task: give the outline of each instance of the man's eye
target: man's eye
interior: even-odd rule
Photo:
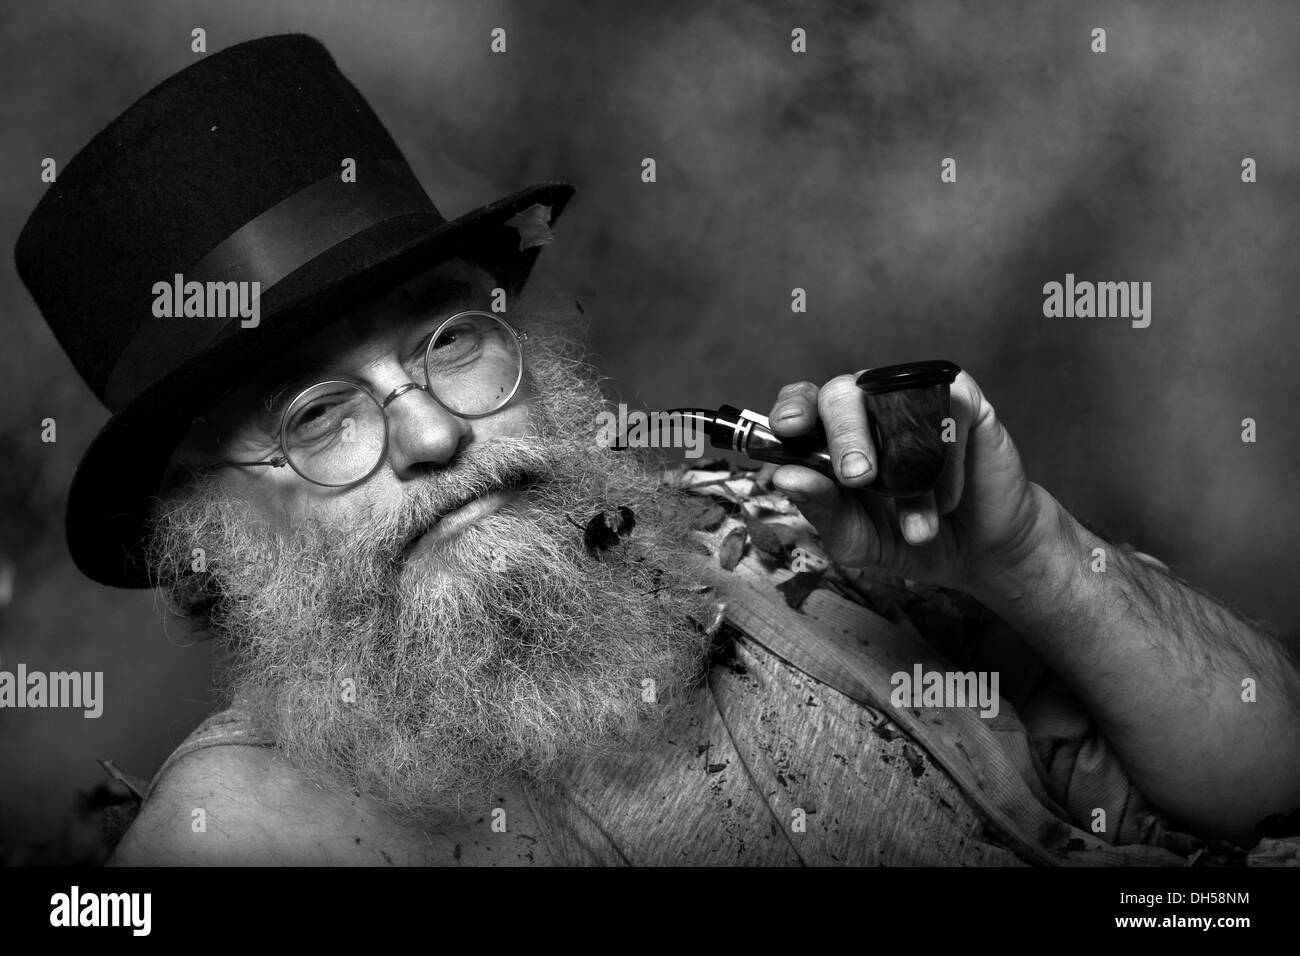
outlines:
[[[319,397],[295,411],[287,422],[286,433],[292,443],[312,442],[328,438],[343,428],[343,422],[349,418],[350,413],[355,414],[355,399],[350,395]]]
[[[314,405],[303,412],[298,418],[295,423],[296,426],[305,427],[309,427],[318,422],[326,416],[326,409],[319,405]]]
[[[458,342],[462,341],[465,333],[465,326],[455,326],[442,331],[437,337],[432,346],[435,352],[440,352],[455,347]]]
[[[481,331],[473,322],[463,322],[443,330],[432,343],[427,353],[431,361],[441,364],[455,363],[473,354],[479,346]]]

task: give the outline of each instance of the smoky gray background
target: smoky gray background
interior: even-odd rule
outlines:
[[[1164,560],[1181,576],[1288,635],[1296,632],[1297,425],[1295,403],[1300,4],[1278,3],[685,3],[303,2],[83,4],[43,1],[5,4],[0,19],[2,245],[9,250],[42,192],[41,158],[66,162],[98,130],[159,80],[192,62],[190,29],[205,27],[209,52],[265,34],[302,30],[321,38],[390,128],[439,208],[449,219],[540,179],[565,179],[579,188],[536,275],[571,286],[595,316],[595,350],[617,396],[637,407],[730,403],[767,411],[781,385],[901,361],[947,357],[974,374],[1014,435],[1030,475],[1091,524]],[[0,269],[5,401],[0,412],[0,556],[16,570],[12,600],[0,610],[0,666],[105,671],[105,712],[99,721],[60,711],[0,711],[0,839],[11,861],[76,858],[93,839],[93,819],[74,813],[74,794],[104,780],[95,758],[108,758],[145,779],[208,710],[214,649],[163,623],[153,594],[106,589],[83,580],[67,559],[61,521],[67,485],[80,454],[106,417],[46,329],[6,255]],[[1070,272],[1080,279],[1152,282],[1152,326],[1138,330],[1124,320],[1044,319],[1042,285]],[[808,290],[808,314],[790,313],[793,287]],[[508,53],[489,52],[492,28],[507,29]],[[957,184],[940,183],[942,158],[957,159]],[[658,183],[640,182],[642,158],[657,159]],[[790,52],[792,28],[807,29],[807,54]],[[1257,419],[1258,443],[1240,441],[1242,418]],[[1240,162],[1257,160],[1259,183],[1242,184]],[[1107,53],[1090,52],[1092,28],[1107,29]],[[57,444],[41,443],[41,422],[57,419]]]

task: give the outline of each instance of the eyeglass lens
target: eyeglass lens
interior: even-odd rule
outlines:
[[[480,415],[492,410],[507,400],[517,384],[522,368],[516,337],[501,321],[486,313],[468,313],[457,317],[442,328],[430,342],[426,352],[425,363],[428,386],[443,405],[460,415]]]
[[[385,412],[371,394],[356,383],[333,381],[315,385],[297,397],[286,413],[281,430],[285,453],[295,471],[310,481],[329,486],[347,485],[367,477],[381,460],[387,443]],[[515,334],[504,323],[489,314],[470,313],[455,317],[437,331],[426,349],[425,364],[426,383],[437,400],[451,411],[464,416],[480,416],[504,405],[512,396],[522,376],[522,359]]]

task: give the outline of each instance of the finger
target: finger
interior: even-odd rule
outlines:
[[[847,487],[855,488],[867,485],[876,477],[876,451],[869,432],[867,410],[861,389],[856,384],[856,375],[840,375],[825,384],[818,394],[818,414],[828,438],[828,448],[835,472],[841,484]]]
[[[1018,489],[1021,494],[1027,493],[1027,482],[1023,465],[1013,440],[999,419],[992,404],[972,378],[962,372],[954,383],[954,387],[961,386],[958,392],[963,403],[969,404],[969,423],[965,440],[961,442],[963,495],[967,495],[975,489]],[[1004,509],[1010,505],[1004,502],[998,506]]]
[[[912,498],[898,500],[896,504],[899,527],[905,541],[910,545],[919,546],[930,542],[937,536],[939,528],[939,514],[934,493],[928,493]]]
[[[800,511],[818,530],[823,548],[833,560],[847,567],[857,567],[880,562],[881,545],[870,516],[854,494],[820,472],[798,465],[784,465],[772,474],[773,485],[796,503]]]
[[[967,441],[980,397],[979,387],[967,372],[961,371],[950,389],[950,414],[955,424],[955,439],[950,445],[943,472],[934,491],[940,515],[946,515],[952,512],[960,503],[964,489]],[[946,429],[948,425],[946,421],[941,424],[941,429]]]
[[[818,386],[810,382],[803,381],[784,386],[779,393],[776,401],[768,418],[772,431],[780,436],[790,437],[804,433],[810,429],[817,420],[817,404]]]

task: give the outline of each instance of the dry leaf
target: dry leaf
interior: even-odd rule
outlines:
[[[691,529],[709,532],[715,531],[727,517],[729,511],[716,501],[709,501],[700,508],[697,515],[692,519],[690,525]]]
[[[777,589],[784,595],[787,604],[796,610],[800,609],[807,598],[819,585],[824,574],[824,570],[798,572],[781,584],[777,585]]]
[[[504,222],[505,225],[517,229],[520,237],[519,251],[538,246],[549,244],[555,239],[549,227],[552,207],[536,203]]]
[[[746,532],[745,528],[737,527],[728,533],[720,545],[718,553],[720,567],[727,571],[733,571],[743,556],[745,548]]]
[[[593,558],[597,557],[597,552],[607,550],[619,542],[621,538],[630,534],[635,525],[635,517],[630,508],[620,505],[615,516],[611,517],[611,513],[602,511],[593,516],[585,526],[583,540],[588,554]]]
[[[775,472],[781,466],[773,463],[764,463],[759,469],[754,479],[757,487],[762,490],[767,491],[772,489],[772,477]]]
[[[768,556],[773,560],[784,560],[789,546],[783,541],[780,533],[771,526],[759,520],[746,516],[745,523],[749,533],[750,541],[756,549]]]

